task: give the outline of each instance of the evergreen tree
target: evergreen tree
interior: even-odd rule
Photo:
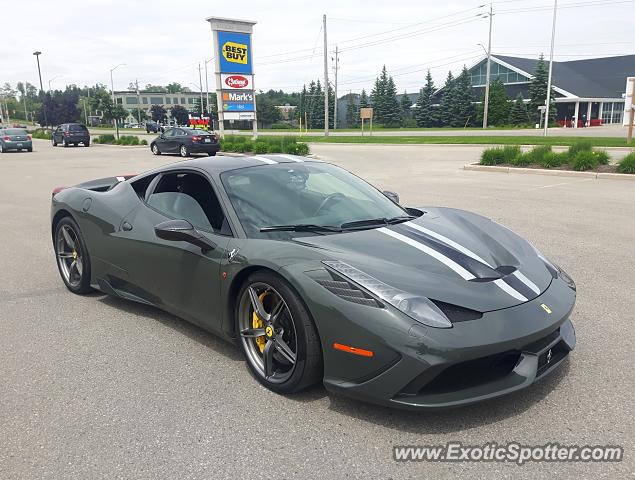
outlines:
[[[309,127],[315,129],[324,129],[324,94],[319,78],[316,82],[312,82],[313,87],[313,91],[310,90],[311,100],[311,107],[309,111]]]
[[[453,112],[453,106],[455,102],[455,82],[451,71],[449,71],[443,89],[443,94],[440,103],[440,112],[439,119],[442,126],[450,126],[452,122],[451,123]]]
[[[332,87],[329,82],[328,90],[328,94],[329,116],[329,128],[332,129],[334,128],[335,115],[334,114],[335,100],[336,102],[334,91]],[[324,110],[322,107],[322,113]],[[323,98],[322,101],[323,104]]]
[[[384,115],[385,111],[385,102],[386,92],[385,92],[387,81],[387,72],[384,64],[381,75],[375,79],[375,83],[371,92],[370,98],[374,111],[375,121],[380,122]]]
[[[451,115],[450,126],[455,127],[462,127],[474,123],[475,112],[473,91],[468,71],[466,66],[464,66],[459,76],[454,80],[453,95],[453,101],[450,107]]]
[[[363,88],[362,91],[360,95],[359,104],[359,108],[366,108],[371,106],[370,101],[367,94]]]
[[[509,115],[509,123],[515,125],[520,125],[525,124],[531,121],[523,98],[522,93],[518,93],[516,98],[511,107]]]
[[[393,127],[397,127],[401,125],[402,117],[402,108],[397,98],[397,91],[396,86],[392,77],[388,76],[386,83],[384,105],[385,110],[382,121],[378,119],[378,122],[385,126]]]
[[[433,97],[435,89],[432,77],[429,69],[426,76],[426,84],[421,90],[417,99],[414,115],[418,126],[428,128],[432,127],[436,125],[436,112],[432,105],[433,105]]]
[[[400,100],[400,105],[402,118],[402,122],[406,122],[408,120],[412,118],[412,102],[407,94],[405,90]]]
[[[346,120],[346,126],[349,128],[353,128],[358,127],[360,122],[359,113],[359,108],[357,103],[355,94],[350,93],[347,97]]]
[[[529,95],[530,99],[529,104],[529,114],[531,119],[536,123],[538,123],[540,119],[541,113],[538,109],[539,106],[544,106],[546,102],[548,79],[548,65],[544,60],[544,56],[541,54],[536,65],[534,72],[534,77],[531,81],[529,88]],[[550,121],[555,121],[556,112],[555,101],[555,92],[552,87],[550,100]]]
[[[488,112],[488,125],[497,126],[506,124],[508,121],[511,103],[504,86],[501,80],[497,78],[490,83],[489,105]],[[478,122],[482,123],[485,99],[483,95],[482,101],[478,106],[477,110],[478,110],[475,120]]]

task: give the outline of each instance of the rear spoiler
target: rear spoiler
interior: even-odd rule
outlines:
[[[128,174],[119,176],[109,177],[83,182],[71,188],[79,188],[99,192],[103,192],[108,190],[118,183],[125,181],[138,175],[136,174]],[[55,187],[52,192],[52,197],[63,190],[70,187]]]

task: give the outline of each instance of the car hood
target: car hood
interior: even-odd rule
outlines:
[[[392,286],[413,294],[483,312],[507,308],[532,300],[549,288],[552,277],[535,250],[528,242],[504,227],[482,216],[468,212],[449,208],[424,208],[425,214],[414,220],[386,227],[328,235],[294,238],[294,242],[313,249],[319,249],[326,259],[342,261]]]

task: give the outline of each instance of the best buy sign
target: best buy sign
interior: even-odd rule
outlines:
[[[235,32],[218,31],[218,40],[220,67],[220,73],[233,73],[252,74],[251,44],[251,39],[250,34]]]

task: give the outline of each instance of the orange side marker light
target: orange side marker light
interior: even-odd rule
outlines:
[[[334,349],[350,353],[361,356],[367,357],[371,357],[375,354],[372,351],[354,347],[337,343],[333,343],[333,347]]]

